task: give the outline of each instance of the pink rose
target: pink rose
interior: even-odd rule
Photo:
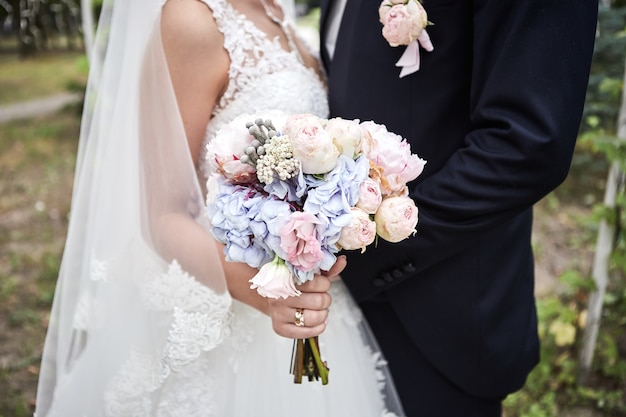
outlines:
[[[385,126],[370,121],[360,124],[367,129],[373,140],[373,144],[369,148],[366,155],[374,165],[383,168],[381,173],[385,178],[385,184],[383,184],[383,195],[398,194],[403,194],[406,183],[413,180],[419,176],[423,171],[426,161],[415,154],[412,154],[409,143],[400,136],[388,131]]]
[[[358,122],[353,120],[349,120],[338,118],[332,118],[326,124],[325,129],[333,142],[341,154],[350,158],[353,159],[361,153],[360,144],[361,146],[361,130]]]
[[[392,47],[409,44],[418,38],[428,23],[427,14],[420,2],[416,0],[411,0],[399,2],[395,1],[384,0],[379,7],[379,18],[383,26],[382,34]]]
[[[372,221],[367,213],[360,209],[353,207],[351,211],[352,216],[351,223],[341,229],[340,237],[337,243],[342,249],[351,250],[361,249],[361,253],[365,252],[367,246],[374,242],[376,235],[376,224]]]
[[[374,214],[378,209],[382,201],[382,194],[379,182],[371,178],[366,178],[360,185],[359,197],[355,206],[368,214]]]
[[[258,293],[262,296],[276,299],[280,297],[284,299],[290,296],[298,296],[302,293],[296,289],[293,277],[290,270],[281,259],[276,256],[273,261],[265,264],[261,267],[259,271],[249,282],[251,282],[251,289],[256,289]]]
[[[283,128],[282,133],[290,138],[293,150],[293,154],[294,158],[300,161],[302,172],[305,174],[323,174],[332,170],[335,166],[340,155],[340,153],[330,136],[324,128],[321,119],[312,115],[304,114],[290,117]]]
[[[418,210],[413,200],[409,197],[399,197],[395,196],[383,199],[380,207],[375,215],[375,219],[378,235],[387,241],[395,243],[405,239],[416,232],[416,227],[418,220]]]
[[[310,271],[317,267],[323,258],[323,253],[321,249],[321,244],[317,238],[316,225],[321,223],[316,216],[308,212],[292,212],[287,222],[280,230],[280,248],[286,253],[287,259],[293,266],[303,271]]]

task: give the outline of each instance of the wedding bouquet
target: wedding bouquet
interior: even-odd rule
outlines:
[[[228,261],[243,262],[260,270],[251,280],[251,287],[265,297],[284,298],[301,294],[296,286],[314,278],[314,273],[332,268],[339,250],[364,250],[379,237],[391,242],[399,242],[415,233],[418,220],[418,209],[408,194],[407,183],[420,175],[426,162],[411,152],[408,142],[379,124],[338,118],[327,120],[308,114],[288,115],[274,110],[258,114],[239,116],[220,130],[208,145],[207,158],[211,171],[208,183],[207,208],[214,236],[225,245],[225,256]],[[292,370],[295,382],[300,383],[304,374],[309,380],[321,378],[323,385],[328,382],[328,369],[320,357],[317,337],[298,342]]]

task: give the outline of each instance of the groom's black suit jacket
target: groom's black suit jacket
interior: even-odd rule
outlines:
[[[468,393],[488,397],[502,396],[519,388],[538,359],[537,325],[533,292],[534,271],[531,241],[532,205],[561,183],[567,175],[580,122],[594,40],[597,6],[594,0],[422,0],[430,21],[435,24],[427,28],[435,48],[432,52],[421,51],[420,71],[400,80],[395,64],[405,48],[391,48],[383,37],[377,11],[380,0],[348,0],[331,65],[324,47],[324,32],[330,0],[322,0],[322,56],[328,72],[331,115],[377,121],[410,141],[413,151],[428,161],[424,172],[409,188],[420,211],[416,236],[396,245],[380,241],[364,253],[350,253],[348,266],[342,276],[358,302],[387,298],[417,347],[437,368]]]

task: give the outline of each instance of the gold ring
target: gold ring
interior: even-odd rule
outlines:
[[[304,309],[297,308],[294,314],[294,324],[299,327],[304,327],[305,325],[303,310]]]

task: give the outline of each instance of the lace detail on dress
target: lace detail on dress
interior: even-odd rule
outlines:
[[[151,396],[147,394],[155,390],[160,384],[160,377],[158,373],[159,366],[159,362],[157,358],[153,358],[148,355],[143,355],[135,351],[131,351],[130,356],[124,364],[119,372],[111,382],[111,388],[105,392],[106,416],[148,416],[152,407],[152,400]]]
[[[307,67],[300,62],[297,51],[289,52],[283,49],[277,37],[272,40],[251,21],[232,7],[228,0],[203,0],[211,9],[218,27],[224,36],[224,46],[230,57],[229,80],[227,88],[213,112],[212,118],[207,127],[205,143],[209,141],[222,125],[244,113],[252,113],[264,110],[279,110],[290,114],[310,113],[323,117],[328,117],[328,105],[325,86],[313,69]],[[204,165],[203,170],[208,173],[208,166]]]
[[[199,357],[201,353],[214,349],[222,340],[225,333],[229,333],[224,325],[226,321],[223,316],[198,312],[194,312],[188,313],[179,308],[174,308],[174,321],[172,325],[167,344],[164,350],[163,358],[164,372],[163,378],[166,378],[172,370],[176,372]]]
[[[222,342],[230,333],[231,314],[230,309],[232,299],[228,293],[218,294],[198,282],[185,272],[177,262],[173,260],[166,274],[161,274],[157,279],[149,281],[142,289],[142,300],[149,309],[172,311],[173,317],[168,334],[168,339],[163,351],[163,361],[162,378],[166,379],[171,371],[176,372],[199,357],[201,353],[209,351]]]
[[[153,312],[153,320],[164,330],[155,335],[154,343],[158,345],[159,338],[165,338],[162,350],[154,349],[154,346],[133,346],[127,359],[111,381],[105,392],[108,416],[152,416],[155,404],[161,416],[193,416],[194,412],[186,411],[193,403],[193,410],[204,410],[202,415],[211,415],[206,408],[198,407],[198,402],[206,403],[207,407],[214,402],[215,388],[211,388],[210,375],[203,371],[211,359],[204,353],[212,350],[230,334],[231,315],[230,308],[232,300],[228,293],[217,293],[197,281],[182,269],[175,260],[169,266],[167,272],[159,274],[150,274],[140,286],[140,294],[143,308]]]

